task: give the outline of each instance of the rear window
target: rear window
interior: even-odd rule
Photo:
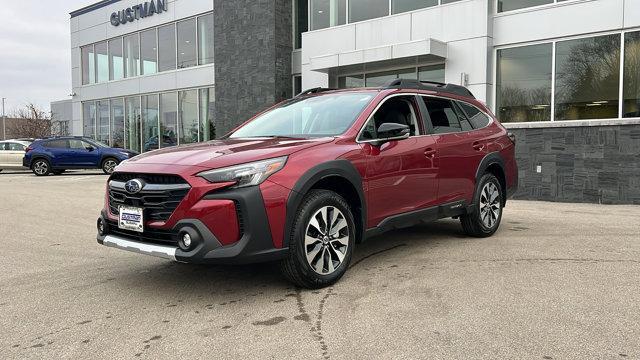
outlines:
[[[462,102],[458,102],[461,108],[463,109],[472,125],[476,129],[485,128],[490,122],[490,118],[476,107]]]
[[[24,151],[25,147],[24,145],[17,143],[7,143],[5,146],[6,151],[7,150],[14,151]]]

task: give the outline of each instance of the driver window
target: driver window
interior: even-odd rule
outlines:
[[[85,145],[84,145],[83,141],[76,139],[70,139],[69,141],[68,139],[70,149],[85,149]]]
[[[410,136],[419,135],[419,130],[414,102],[415,96],[398,96],[387,99],[370,119],[364,127],[360,137],[362,141],[377,139],[377,129],[384,123],[396,123],[406,125],[410,127]]]

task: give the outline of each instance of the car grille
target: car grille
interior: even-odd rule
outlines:
[[[190,187],[186,181],[179,176],[171,175],[139,174],[123,173],[116,173],[111,176],[109,183],[109,209],[111,213],[116,216],[119,214],[119,206],[126,205],[144,208],[144,219],[154,221],[167,221],[171,215],[189,191]],[[142,179],[145,184],[140,192],[133,194],[128,193],[124,188],[124,184],[130,179]]]
[[[118,228],[118,224],[114,222],[109,221],[109,233],[115,235],[137,241],[148,243],[154,243],[162,245],[168,245],[177,246],[178,242],[171,231],[163,230],[152,230],[147,228],[143,233]]]

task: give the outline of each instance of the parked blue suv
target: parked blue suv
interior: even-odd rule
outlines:
[[[57,175],[62,173],[67,169],[79,169],[100,168],[107,174],[111,174],[119,163],[138,154],[139,153],[130,150],[126,150],[119,148],[112,148],[102,143],[92,139],[83,137],[55,137],[37,140],[30,144],[25,150],[25,155],[23,159],[23,166],[30,168],[38,176],[45,176],[51,173]]]

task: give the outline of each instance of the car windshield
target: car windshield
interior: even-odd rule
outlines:
[[[316,96],[295,98],[257,117],[231,134],[229,138],[268,137],[284,137],[303,138],[333,136],[339,135],[346,131],[353,123],[361,112],[373,98],[376,93],[370,92],[354,92],[350,93],[330,94]]]

